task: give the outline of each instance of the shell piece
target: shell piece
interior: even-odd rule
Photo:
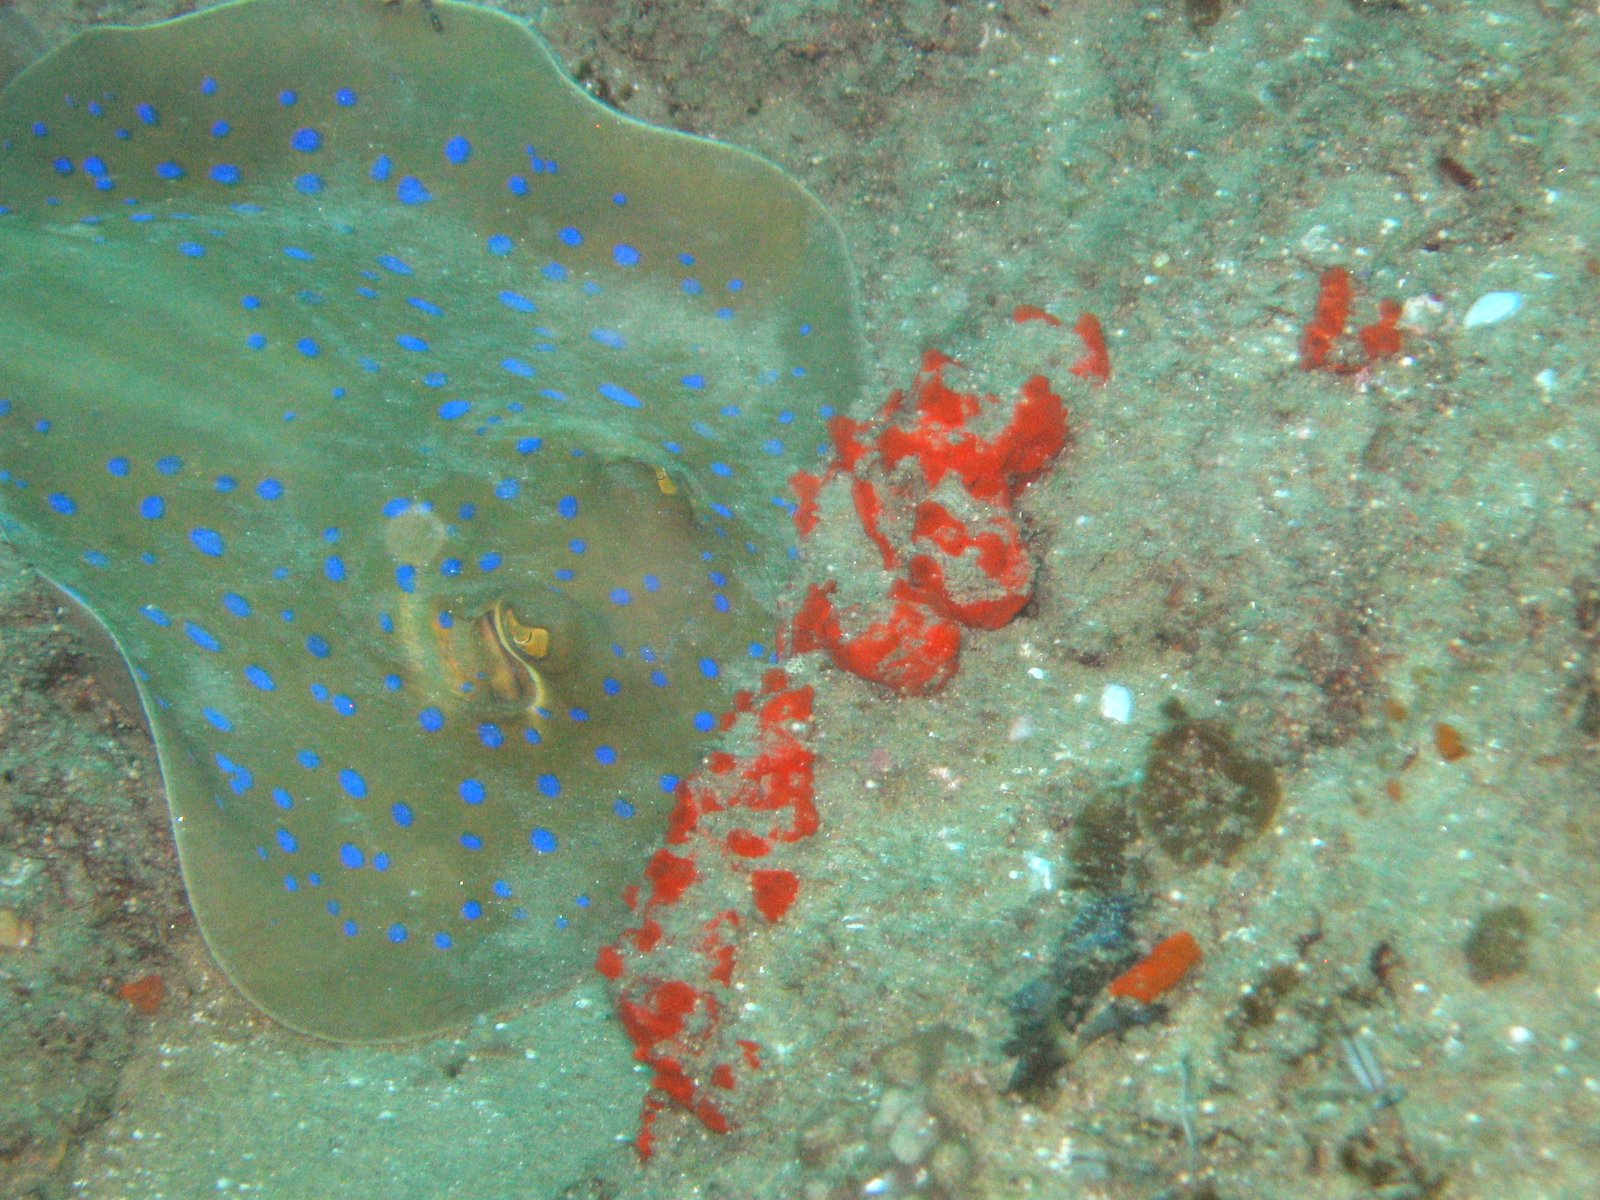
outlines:
[[[1512,316],[1522,307],[1524,297],[1520,293],[1508,291],[1494,291],[1480,296],[1468,309],[1462,318],[1462,328],[1471,329],[1496,324]]]
[[[865,373],[854,284],[837,229],[812,196],[772,165],[739,150],[642,125],[602,107],[566,78],[526,25],[488,9],[440,3],[444,34],[402,9],[358,0],[246,0],[145,29],[98,29],[27,69],[0,96],[0,531],[101,620],[130,662],[158,746],[189,896],[212,951],[239,988],[285,1024],[324,1037],[360,1040],[420,1035],[578,979],[628,921],[621,894],[662,836],[675,778],[693,769],[730,695],[772,654],[773,603],[791,568],[790,474],[815,460],[829,409],[849,406]]]

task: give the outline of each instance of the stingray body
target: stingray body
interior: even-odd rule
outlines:
[[[814,458],[828,413],[853,401],[864,371],[853,282],[837,230],[812,197],[770,164],[733,148],[641,125],[601,107],[568,80],[526,27],[492,10],[440,3],[441,34],[413,7],[368,0],[247,0],[159,26],[93,32],[25,70],[0,97],[0,526],[26,558],[103,622],[132,667],[157,744],[186,882],[199,924],[226,973],[263,1009],[297,1029],[340,1040],[415,1036],[574,980],[627,920],[619,896],[661,837],[675,779],[693,769],[728,698],[771,653],[774,604],[793,561],[788,475]]]

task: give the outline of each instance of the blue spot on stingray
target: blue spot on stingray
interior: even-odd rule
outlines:
[[[302,194],[309,195],[320,194],[324,188],[324,178],[316,173],[306,173],[296,177],[294,181],[294,188]]]
[[[463,918],[470,921],[479,919],[483,912],[482,903],[476,900],[468,900],[462,904],[461,914]]]
[[[401,591],[407,593],[414,592],[416,584],[416,566],[409,564],[401,564],[396,569],[396,582]]]
[[[125,477],[129,475],[131,468],[130,461],[124,456],[115,456],[107,461],[106,470],[112,475],[118,477]]]
[[[471,157],[472,149],[470,141],[464,136],[458,135],[449,139],[444,148],[446,160],[455,165],[465,164]]]
[[[202,710],[202,715],[207,722],[221,732],[232,732],[234,728],[233,722],[221,711],[206,705]]]
[[[323,637],[314,634],[307,637],[305,645],[309,653],[318,658],[329,658],[332,652],[330,645]]]
[[[281,850],[287,854],[293,854],[298,851],[299,845],[294,835],[288,829],[280,828],[277,832],[277,841]]]
[[[146,604],[140,610],[143,615],[154,624],[160,627],[170,627],[172,622],[170,616],[153,604]]]
[[[225,186],[234,186],[242,181],[242,171],[237,165],[222,163],[213,165],[209,173],[212,180]]]
[[[344,790],[352,797],[358,799],[365,798],[368,793],[368,784],[362,775],[353,768],[343,768],[338,774],[339,781]]]
[[[483,803],[487,796],[486,788],[480,780],[474,779],[465,779],[460,785],[460,795],[462,800],[469,805],[479,805]]]
[[[613,259],[619,266],[630,267],[638,265],[641,260],[641,255],[637,248],[625,243],[616,245],[613,250]]]
[[[365,864],[365,856],[361,849],[352,843],[346,842],[341,845],[339,852],[340,861],[343,866],[349,869],[359,869]]]
[[[558,501],[557,510],[560,516],[566,519],[575,519],[579,512],[579,502],[575,496],[568,495],[563,497]]]
[[[392,160],[388,154],[382,154],[375,159],[369,170],[369,177],[376,182],[385,182],[391,177],[393,166]]]
[[[141,103],[136,106],[136,113],[141,121],[147,126],[156,127],[160,122],[159,114],[154,106],[148,103]]]
[[[354,107],[358,102],[358,94],[352,89],[345,87],[337,90],[335,94],[335,102],[342,107]]]
[[[420,180],[413,176],[407,176],[402,178],[396,189],[396,197],[401,203],[409,205],[418,205],[432,201],[432,194]]]
[[[522,360],[513,357],[509,357],[502,360],[500,366],[509,373],[519,377],[530,378],[536,376],[536,369],[530,364]]]
[[[396,943],[404,943],[407,939],[409,935],[407,927],[402,923],[397,922],[391,925],[388,929],[386,935],[391,942]]]
[[[487,248],[491,253],[502,256],[510,254],[514,247],[514,242],[508,235],[496,234],[489,237],[486,243]]]
[[[428,342],[421,338],[410,334],[401,334],[396,336],[396,343],[403,349],[415,352],[426,352],[430,349]]]
[[[190,530],[190,539],[192,543],[201,553],[214,557],[221,557],[225,552],[225,540],[219,532],[208,528],[198,527]]]
[[[53,510],[64,515],[70,515],[76,513],[77,505],[74,499],[66,493],[57,492],[49,495],[47,501]]]
[[[419,711],[418,718],[422,729],[428,732],[436,732],[444,727],[444,717],[442,712],[438,707],[428,706]]]
[[[253,685],[263,691],[272,691],[276,689],[276,684],[271,675],[261,666],[254,664],[250,664],[244,670],[245,678]]]
[[[184,631],[190,639],[202,648],[210,652],[220,652],[222,648],[220,641],[209,630],[195,622],[185,622]]]
[[[561,791],[561,784],[559,778],[553,774],[545,773],[539,776],[537,783],[540,793],[548,798],[557,798]]]
[[[595,758],[601,765],[614,765],[617,760],[617,754],[614,747],[607,745],[599,745],[595,751]]]
[[[625,407],[637,409],[642,407],[642,401],[624,386],[609,382],[603,382],[596,388],[601,395]]]
[[[566,226],[559,231],[558,236],[562,243],[570,247],[576,247],[581,245],[584,239],[580,230],[572,226]]]
[[[433,942],[438,949],[445,950],[451,949],[454,943],[452,937],[446,932],[440,931],[434,934]]]
[[[534,849],[541,854],[552,853],[556,851],[559,844],[556,835],[544,828],[536,827],[531,831],[530,840]]]
[[[281,498],[284,493],[284,486],[279,480],[271,478],[261,480],[257,487],[257,493],[262,499],[273,501]]]
[[[414,811],[410,805],[404,802],[397,802],[391,806],[391,817],[397,825],[403,828],[408,828],[413,825],[415,818]]]
[[[184,169],[177,163],[169,160],[158,163],[154,169],[158,177],[169,180],[175,180],[182,179],[185,175]]]
[[[331,555],[325,560],[324,569],[326,577],[332,582],[342,582],[346,577],[346,567],[341,557],[337,555]]]
[[[318,130],[311,128],[300,128],[295,131],[291,138],[291,146],[297,151],[304,153],[312,153],[320,149],[323,143],[323,136]]]
[[[537,312],[537,306],[532,300],[514,291],[503,291],[498,294],[502,303],[516,311],[531,314]]]
[[[483,841],[481,836],[470,832],[461,834],[459,840],[461,845],[466,849],[474,851],[483,849]]]
[[[456,420],[471,410],[471,401],[459,400],[450,400],[441,404],[438,410],[439,417],[445,420]]]

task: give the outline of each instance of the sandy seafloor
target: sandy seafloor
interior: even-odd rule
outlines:
[[[1592,4],[1547,1],[791,2],[522,4],[567,62],[631,113],[762,151],[813,187],[844,223],[862,278],[880,395],[909,379],[925,346],[956,354],[968,380],[1004,394],[1037,370],[1054,377],[1073,410],[1076,444],[1022,502],[1040,570],[1036,601],[1012,626],[970,639],[959,678],[937,699],[893,701],[840,672],[799,664],[817,690],[822,834],[796,850],[802,902],[743,949],[741,1033],[763,1044],[768,1065],[735,1095],[739,1131],[720,1138],[673,1114],[647,1167],[628,1148],[644,1086],[599,983],[446,1039],[401,1049],[336,1047],[290,1035],[254,1014],[210,965],[183,900],[151,748],[91,679],[79,645],[14,556],[0,556],[0,845],[7,851],[0,903],[34,922],[33,944],[0,956],[0,1196],[128,1200],[219,1196],[501,1198],[1197,1197],[1585,1198],[1600,1177],[1600,143],[1600,18]],[[1207,955],[1160,1023],[1085,1047],[1040,1104],[1007,1095],[1008,997],[1043,970],[1079,904],[1068,851],[1087,807],[1134,787],[1173,697],[1279,771],[1284,799],[1266,832],[1227,864],[1179,865],[1150,837],[1127,851],[1145,939],[1187,928]],[[1323,268],[1354,272],[1358,323],[1386,296],[1408,306],[1404,355],[1363,374],[1304,373],[1296,360]],[[1104,389],[1073,379],[1070,331],[1008,321],[1019,302],[1102,316],[1116,372]],[[167,2],[14,4],[52,44],[83,23],[170,16]],[[1465,946],[1484,915],[1516,908],[1527,936],[1472,977]],[[149,969],[162,972],[170,993],[154,1018],[135,1014],[113,989]],[[1509,320],[1468,329],[1463,314],[1494,290],[1524,297]],[[1353,1043],[1375,1054],[1391,1088],[1379,1102],[1350,1068]],[[1107,684],[1131,690],[1131,721],[1101,716]],[[1438,725],[1458,730],[1466,756],[1440,754]],[[820,548],[807,571],[850,569]]]

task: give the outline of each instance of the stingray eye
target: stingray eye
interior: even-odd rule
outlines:
[[[665,468],[657,466],[654,470],[656,486],[663,495],[671,496],[676,494],[678,490],[677,485]]]
[[[502,643],[508,651],[524,659],[538,660],[547,657],[550,649],[550,631],[544,627],[524,623],[512,608],[502,602],[494,608],[496,631]]]

